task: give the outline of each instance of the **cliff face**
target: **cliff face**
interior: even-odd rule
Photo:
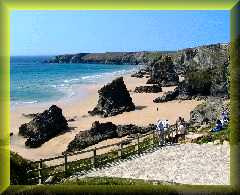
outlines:
[[[202,46],[194,48],[190,48],[178,51],[177,53],[173,55],[173,59],[176,71],[180,74],[184,74],[189,70],[200,70],[213,69],[219,66],[224,65],[228,65],[229,63],[229,44],[214,44],[210,45]]]
[[[147,52],[144,51],[140,52],[116,52],[96,53],[85,53],[73,54],[59,55],[52,58],[45,62],[50,63],[84,63],[109,64],[120,64],[118,65],[125,64],[137,65],[140,64],[150,64],[159,59],[160,59],[163,54],[169,52]]]
[[[229,64],[229,44],[213,44],[211,45],[206,45],[193,48],[189,48],[181,50],[174,52],[166,52],[162,51],[156,52],[148,52],[144,51],[138,52],[117,52],[95,53],[85,53],[73,54],[59,55],[52,58],[46,61],[48,63],[86,63],[109,64],[126,64],[137,65],[139,64],[152,65],[166,55],[171,56],[175,69],[178,74],[184,74],[190,69],[200,70],[207,69],[212,69],[217,66],[225,64]]]

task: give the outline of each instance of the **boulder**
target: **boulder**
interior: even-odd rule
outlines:
[[[176,99],[179,94],[179,92],[177,89],[173,91],[164,92],[166,93],[162,94],[164,95],[153,100],[154,103],[160,103],[174,100],[175,99]]]
[[[205,102],[204,102],[196,107],[195,109],[190,112],[190,121],[191,125],[202,125],[205,123],[215,123],[217,119],[220,119],[221,113],[224,109],[228,110],[229,112],[229,104],[225,102],[220,98],[210,98]]]
[[[142,78],[145,76],[141,73],[139,72],[132,74],[131,77]]]
[[[123,77],[119,77],[103,87],[98,91],[99,95],[99,97],[98,102],[96,106],[93,110],[88,112],[91,115],[100,115],[104,117],[107,117],[116,115],[125,112],[127,112],[135,110],[135,106],[130,95],[128,90],[127,89],[125,83],[124,85]]]
[[[158,80],[154,80],[156,79],[149,78],[146,83],[147,84],[156,84],[161,85],[161,82]]]
[[[149,70],[147,68],[143,68],[145,69],[142,69],[135,73],[131,75],[131,77],[142,78],[145,76],[149,76]]]
[[[89,130],[83,131],[76,135],[74,139],[70,142],[68,146],[67,151],[73,151],[80,150],[92,145],[97,144],[97,143],[106,139],[117,137],[117,131],[116,133],[117,126],[114,124],[110,122],[103,123],[99,123],[99,121],[95,121],[92,125],[91,129]]]
[[[146,127],[140,127],[136,125],[132,124],[127,124],[129,125],[118,125],[117,127],[117,131],[118,137],[122,137],[128,135],[140,133],[142,134],[152,130],[156,130],[154,129],[156,128],[154,124],[150,124]]]
[[[89,130],[83,131],[77,134],[73,140],[69,143],[67,150],[69,152],[77,151],[98,143],[101,141],[108,139],[126,136],[132,134],[141,133],[145,133],[151,130],[155,130],[155,125],[151,124],[148,125],[150,126],[144,127],[140,127],[132,124],[124,125],[116,125],[110,122],[102,123],[97,122],[99,121],[95,121],[92,125],[91,129]]]
[[[134,92],[139,93],[155,93],[162,92],[162,89],[161,85],[150,85],[148,86],[140,86],[135,88]]]
[[[68,125],[67,121],[63,115],[62,114],[62,109],[61,109],[55,105],[52,105],[49,109],[44,111],[44,112],[37,115],[28,123],[22,124],[19,129],[19,134],[29,139],[25,142],[26,147],[27,146],[32,147],[38,147],[45,142],[54,137],[60,133],[67,130],[68,129]]]

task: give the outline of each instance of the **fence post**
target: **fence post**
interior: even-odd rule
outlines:
[[[64,170],[66,174],[66,172],[68,167],[67,164],[67,152],[65,152],[64,155]]]
[[[38,184],[42,184],[42,159],[40,159],[40,162],[38,164],[38,174],[39,180]]]
[[[93,151],[93,157],[91,159],[91,163],[94,168],[95,168],[95,164],[96,156],[96,148],[94,148]]]
[[[138,154],[140,154],[139,141],[139,132],[137,135],[137,150]]]
[[[118,157],[120,157],[121,159],[122,155],[122,151],[123,147],[122,142],[119,144],[118,153]]]

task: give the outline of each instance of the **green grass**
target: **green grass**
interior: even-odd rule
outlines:
[[[229,128],[224,128],[224,129],[218,132],[208,132],[208,134],[204,136],[200,139],[196,141],[196,143],[201,144],[207,143],[209,142],[213,142],[217,140],[219,140],[221,144],[225,141],[229,141],[230,136],[230,132]]]
[[[218,186],[186,185],[170,185],[158,184],[154,185],[143,180],[130,179],[116,178],[99,178],[87,178],[72,182],[69,182],[65,184],[57,185],[51,185],[17,186],[11,186],[3,193],[4,195],[15,194],[23,195],[24,194],[34,194],[36,195],[41,194],[45,195],[66,194],[131,194],[177,194],[181,194],[184,192],[192,192],[190,193],[198,192],[210,194],[223,194],[221,193],[229,194],[238,191],[230,186]]]
[[[78,185],[130,185],[143,184],[147,184],[143,181],[145,180],[137,179],[130,179],[120,178],[102,177],[87,177],[89,178],[84,178],[73,181],[68,181],[63,184],[66,185],[73,185],[71,184]]]

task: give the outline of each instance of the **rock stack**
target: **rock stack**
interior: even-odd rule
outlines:
[[[164,87],[177,85],[179,81],[179,78],[177,74],[174,69],[174,65],[172,59],[172,57],[168,56],[162,56],[162,58],[156,62],[154,62],[151,66],[150,74],[150,78],[147,82],[147,84],[159,84]]]
[[[88,112],[91,115],[100,115],[104,117],[107,117],[116,115],[125,112],[127,112],[135,110],[135,106],[126,87],[125,83],[124,85],[123,77],[119,77],[108,84],[104,86],[98,91],[99,95],[99,97],[98,102],[96,106],[93,110]]]
[[[41,146],[44,143],[50,139],[54,137],[60,133],[67,130],[68,129],[68,125],[67,121],[63,115],[62,114],[62,109],[61,109],[55,105],[53,105],[47,110],[46,110],[42,113],[37,114],[29,123],[26,123],[20,126],[19,130],[19,134],[23,136],[28,138],[26,142],[25,143],[26,146],[32,147],[32,148]]]

